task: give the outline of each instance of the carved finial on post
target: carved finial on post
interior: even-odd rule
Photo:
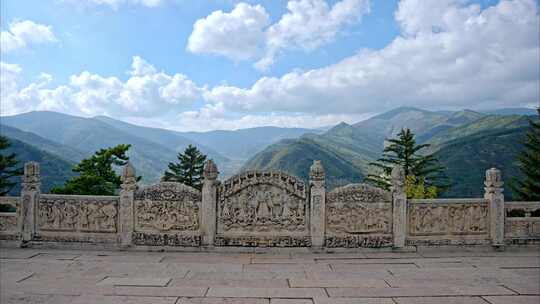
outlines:
[[[405,247],[406,233],[406,222],[407,199],[405,191],[405,175],[403,167],[399,166],[395,166],[391,173],[392,188],[393,204],[392,213],[393,211],[393,243],[394,248],[401,248]]]
[[[135,169],[130,162],[127,162],[123,169],[121,179],[122,181],[120,194],[119,217],[119,229],[121,245],[124,248],[132,245],[134,226],[133,224],[134,220],[134,193],[137,188],[137,181]]]
[[[201,218],[202,244],[204,246],[214,246],[214,239],[216,231],[216,217],[217,195],[217,185],[219,184],[217,180],[219,173],[218,169],[215,163],[211,159],[206,162],[203,170],[203,174],[204,180],[203,179],[202,198]]]
[[[39,163],[32,161],[30,162],[25,163],[24,168],[24,172],[23,181],[22,185],[23,191],[36,191],[40,189],[40,167]]]
[[[218,168],[217,167],[213,160],[209,159],[206,163],[203,170],[203,176],[205,180],[211,180],[215,181],[217,178],[219,174]]]
[[[404,170],[402,166],[395,166],[392,170],[391,174],[392,188],[392,192],[395,193],[400,193],[404,192],[405,176]]]
[[[312,240],[312,246],[316,248],[322,248],[325,244],[325,196],[326,192],[325,187],[325,175],[324,168],[320,160],[314,160],[309,172],[310,182],[310,232]]]
[[[489,201],[490,215],[490,232],[492,241],[492,245],[498,248],[502,248],[504,245],[504,195],[502,186],[504,185],[502,177],[501,171],[495,168],[486,170],[486,178],[484,183],[485,187],[485,191],[484,198]]]

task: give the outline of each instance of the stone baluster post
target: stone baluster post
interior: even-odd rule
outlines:
[[[315,160],[310,168],[310,175],[309,173],[310,180],[309,184],[310,196],[310,231],[312,242],[312,247],[321,248],[325,245],[325,196],[326,192],[325,187],[325,172],[320,160]]]
[[[392,185],[392,194],[393,200],[392,204],[393,222],[393,248],[405,248],[405,243],[407,227],[407,199],[404,186],[405,182],[405,176],[403,168],[400,165],[393,168],[391,175]]]
[[[217,179],[219,172],[216,165],[212,160],[208,160],[205,165],[203,173],[204,180],[202,190],[201,223],[202,246],[214,246],[214,239],[216,232],[216,224],[217,194],[217,187],[219,183]]]
[[[490,235],[493,246],[500,247],[504,246],[504,218],[505,218],[503,186],[501,171],[495,168],[492,168],[486,171],[485,188],[484,198],[489,201],[490,227]]]
[[[27,162],[24,166],[24,172],[21,195],[21,202],[20,206],[21,210],[20,215],[22,218],[19,222],[19,229],[21,232],[21,247],[26,247],[28,243],[32,240],[36,232],[37,218],[37,207],[39,199],[41,182],[40,181],[40,165],[36,162]]]
[[[134,228],[134,194],[137,188],[137,180],[134,167],[129,162],[123,167],[119,207],[119,229],[120,243],[121,247],[128,247],[132,245]]]

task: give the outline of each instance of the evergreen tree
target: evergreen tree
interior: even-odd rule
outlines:
[[[16,154],[14,153],[7,155],[0,153],[0,197],[5,195],[17,184],[12,178],[22,175],[23,171],[22,167],[17,167],[18,162],[16,159]],[[7,149],[10,145],[8,138],[0,135],[0,151]]]
[[[366,177],[365,181],[385,190],[389,190],[391,185],[390,179],[392,168],[397,165],[402,166],[406,177],[413,176],[416,183],[422,183],[422,188],[428,188],[432,192],[434,186],[440,191],[448,187],[447,179],[444,173],[444,169],[433,155],[424,155],[420,154],[420,150],[429,147],[429,144],[425,144],[417,145],[413,133],[408,129],[402,129],[398,134],[396,139],[387,139],[388,144],[383,151],[383,156],[375,162],[370,163],[374,170],[381,174],[370,174]]]
[[[73,171],[79,173],[79,175],[68,180],[63,187],[55,187],[51,189],[51,193],[62,194],[97,195],[114,195],[116,191],[121,185],[121,177],[113,170],[113,166],[122,166],[126,164],[129,158],[126,154],[131,145],[121,144],[114,147],[99,150],[91,157],[83,160],[73,168]]]
[[[163,178],[164,181],[173,181],[182,183],[193,187],[200,190],[202,188],[203,170],[207,156],[202,154],[195,146],[190,145],[185,149],[184,153],[178,153],[177,157],[179,161],[178,163],[169,163],[168,168],[165,172]]]
[[[529,119],[530,126],[530,130],[527,134],[527,139],[524,145],[525,148],[523,152],[518,155],[519,168],[523,175],[523,180],[515,180],[511,187],[514,191],[520,200],[529,201],[540,201],[540,122],[535,122]],[[540,114],[540,108],[537,109],[539,116]]]

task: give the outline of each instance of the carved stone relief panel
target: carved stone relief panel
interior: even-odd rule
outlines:
[[[326,228],[328,233],[333,234],[359,234],[382,233],[391,233],[392,225],[391,194],[364,184],[351,184],[346,186],[335,189],[327,194],[326,211]]]
[[[453,203],[435,202],[433,203],[413,203],[409,204],[409,210],[408,214],[409,218],[409,234],[413,236],[434,235],[465,235],[488,234],[489,212],[489,208],[487,203]]]
[[[291,233],[301,234],[307,232],[307,198],[304,183],[298,179],[281,172],[248,172],[236,176],[223,183],[219,189],[218,212],[218,233],[248,234],[253,233],[274,235],[278,234],[287,235]]]
[[[38,215],[38,229],[45,231],[93,232],[102,232],[115,233],[117,230],[118,214],[118,199],[103,198],[97,197],[64,196],[42,195],[39,201],[37,213]]]
[[[200,225],[199,213],[201,201],[201,192],[189,186],[174,182],[161,182],[161,183],[136,191],[134,198],[135,226],[135,231],[160,232],[180,231],[183,232],[195,232],[199,231]]]
[[[523,217],[521,218],[507,218],[505,222],[505,236],[508,238],[540,238],[540,218],[536,218],[528,217],[530,218]]]
[[[391,193],[365,184],[352,184],[335,189],[327,194],[326,203],[326,247],[383,247],[392,245],[392,214]]]

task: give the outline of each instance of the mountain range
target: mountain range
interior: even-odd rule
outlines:
[[[61,184],[74,174],[70,168],[99,149],[123,143],[132,145],[129,156],[144,184],[154,183],[161,177],[169,162],[176,160],[176,154],[190,144],[195,145],[217,163],[223,179],[241,170],[254,169],[280,169],[307,180],[310,165],[314,159],[322,160],[327,173],[327,186],[331,188],[351,182],[360,182],[370,171],[369,163],[380,157],[386,140],[394,136],[404,127],[411,128],[416,135],[417,142],[432,144],[426,153],[435,153],[447,170],[454,186],[443,195],[450,196],[479,196],[482,192],[483,170],[493,166],[501,168],[506,176],[518,176],[515,156],[522,148],[521,144],[527,129],[529,119],[538,119],[533,109],[502,109],[482,113],[469,110],[457,111],[430,111],[407,107],[402,107],[354,124],[341,123],[336,126],[316,129],[265,127],[227,131],[183,132],[139,126],[104,116],[87,118],[46,111],[29,112],[17,115],[0,117],[0,134],[9,138],[12,143],[9,151],[17,153],[21,161],[37,160],[41,162],[44,179],[43,191],[48,191],[52,186]]]
[[[540,120],[537,116],[513,115],[517,109],[501,111],[505,115],[475,112],[470,110],[435,112],[406,107],[393,110],[352,125],[341,123],[324,133],[319,135],[307,134],[292,140],[283,140],[270,146],[256,155],[245,163],[243,170],[284,170],[307,180],[310,163],[315,159],[321,159],[327,173],[327,187],[332,188],[353,182],[360,182],[371,170],[369,163],[374,161],[381,156],[386,139],[394,137],[402,128],[409,128],[415,133],[417,143],[432,145],[422,153],[433,153],[447,169],[452,186],[443,196],[452,197],[479,197],[483,192],[483,178],[485,170],[491,167],[499,167],[508,179],[519,176],[515,157],[522,149],[522,144],[530,119]],[[528,111],[519,109],[518,113],[534,114],[534,110]],[[511,197],[509,189],[506,193]]]

